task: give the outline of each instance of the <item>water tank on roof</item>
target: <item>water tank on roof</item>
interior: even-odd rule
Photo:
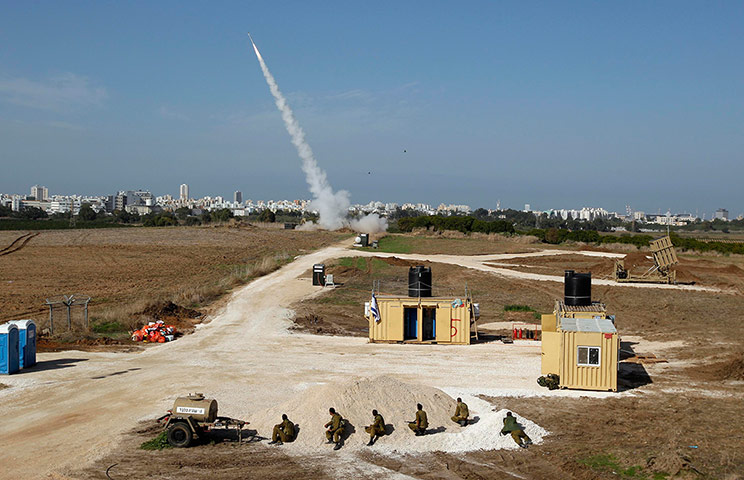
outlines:
[[[414,266],[409,269],[408,293],[409,297],[432,297],[432,275],[431,268],[422,266]]]
[[[591,273],[576,273],[572,270],[566,270],[564,276],[564,303],[569,306],[587,306],[591,305]]]

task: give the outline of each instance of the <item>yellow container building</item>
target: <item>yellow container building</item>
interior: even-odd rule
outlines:
[[[471,323],[475,323],[477,313],[475,305],[470,300],[451,297],[407,297],[380,295],[376,297],[379,314],[379,321],[368,311],[364,312],[369,324],[369,341],[373,343],[419,343],[442,344],[470,344],[471,332]]]
[[[614,322],[614,317],[607,315],[605,304],[595,303],[585,306],[568,306],[558,300],[554,314],[542,316],[542,375],[558,374],[560,387],[574,389],[617,391],[617,376],[619,361],[619,337]]]

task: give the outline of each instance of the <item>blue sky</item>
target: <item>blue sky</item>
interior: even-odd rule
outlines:
[[[452,2],[430,1],[378,2],[17,2],[1,1],[0,10],[0,192],[24,192],[36,182],[48,186],[51,193],[109,194],[121,189],[147,188],[156,193],[177,193],[179,183],[189,183],[193,195],[229,195],[238,188],[252,199],[309,197],[298,159],[245,36],[250,31],[335,188],[349,190],[355,203],[369,200],[460,203],[493,208],[497,205],[569,208],[593,205],[624,211],[626,203],[639,210],[709,212],[724,206],[734,214],[744,212],[744,81],[744,2]]]

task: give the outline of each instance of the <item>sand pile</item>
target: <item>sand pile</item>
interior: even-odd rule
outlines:
[[[461,427],[450,420],[455,410],[455,400],[442,390],[425,386],[405,383],[386,375],[374,378],[359,379],[343,384],[329,384],[312,388],[278,406],[251,416],[251,427],[257,429],[262,436],[269,437],[274,426],[280,422],[281,414],[286,413],[293,422],[300,426],[296,441],[281,447],[288,454],[312,454],[330,451],[333,446],[325,444],[324,425],[330,418],[328,408],[332,406],[347,420],[346,436],[344,450],[355,450],[364,448],[369,438],[363,428],[372,422],[371,409],[377,409],[386,421],[388,434],[378,440],[373,449],[379,452],[415,453],[437,451],[460,452],[484,449],[518,448],[510,437],[497,434],[502,426],[506,410],[495,412],[489,403],[462,392],[451,392],[455,397],[460,395],[470,408],[472,425]],[[428,416],[430,435],[415,437],[406,424],[415,417],[416,403],[421,403]],[[548,433],[540,427],[518,416],[515,412],[518,419],[536,444]]]

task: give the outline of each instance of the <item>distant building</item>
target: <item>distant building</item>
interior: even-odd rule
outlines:
[[[185,202],[189,200],[189,186],[186,184],[181,184],[180,187],[180,193],[179,197],[182,202]]]
[[[729,214],[728,210],[723,208],[718,208],[720,209],[717,209],[714,215],[714,219],[718,219],[726,221],[730,220],[729,219]]]
[[[45,201],[49,199],[48,191],[47,187],[38,185],[31,186],[31,195],[35,200],[40,201]]]
[[[531,210],[531,205],[529,204],[525,204],[524,207],[524,212],[530,212]]]
[[[234,197],[233,199],[234,203],[241,204],[243,200],[242,197],[242,192],[240,191],[235,191],[234,193]]]
[[[127,197],[126,192],[120,191],[113,199],[113,210],[124,211],[127,204]]]

